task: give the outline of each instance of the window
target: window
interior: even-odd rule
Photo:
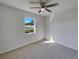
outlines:
[[[25,17],[27,18],[24,18],[24,20],[25,30],[24,28],[25,33],[35,33],[36,30],[35,29],[36,25],[35,27],[35,19],[29,17]]]

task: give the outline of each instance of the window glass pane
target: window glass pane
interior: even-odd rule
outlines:
[[[34,32],[34,27],[25,27],[25,33],[30,33]]]
[[[31,18],[25,18],[25,22],[24,20],[26,26],[29,26],[27,25],[32,26],[34,25],[34,20]]]
[[[33,18],[26,17],[28,18],[24,18],[25,30],[24,28],[25,33],[34,33],[35,32],[35,28],[34,23],[35,25],[34,20]]]

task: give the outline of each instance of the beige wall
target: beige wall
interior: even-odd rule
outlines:
[[[1,4],[0,5],[0,25],[1,23],[0,28],[0,53],[3,53],[7,51],[12,50],[16,48],[20,47],[33,42],[43,39],[43,34],[44,36],[43,29],[43,17],[38,15],[23,11],[15,8],[11,7]],[[34,34],[25,34],[24,31],[24,19],[23,21],[24,17],[32,17],[36,19],[36,33]]]
[[[55,39],[56,43],[58,43],[67,47],[77,50],[78,46],[77,48],[78,42],[77,44],[78,40],[78,36],[77,38],[78,34],[78,13],[77,8],[72,8],[72,9],[65,11],[55,14],[54,13],[54,17],[52,17],[52,19],[49,17],[46,18],[46,20],[47,24],[46,22],[47,25],[45,26],[50,25],[48,27],[50,28],[46,31],[48,32],[47,36],[45,37],[49,36],[48,37],[49,39],[51,35],[54,41]],[[47,27],[46,26],[46,28],[47,28]],[[50,35],[48,35],[48,34],[49,34]]]

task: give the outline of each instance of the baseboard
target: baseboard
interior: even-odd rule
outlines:
[[[26,43],[19,45],[10,49],[3,51],[0,52],[0,54],[2,54],[7,53],[16,49],[22,48],[23,47],[27,45],[27,46],[33,44],[41,41],[45,39],[39,39],[41,40],[36,40],[32,42],[27,43],[29,44]]]
[[[68,48],[72,49],[76,51],[78,51],[76,48],[70,47],[62,43],[56,41],[56,43]]]

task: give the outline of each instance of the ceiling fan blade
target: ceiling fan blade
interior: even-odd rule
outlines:
[[[29,7],[32,9],[40,9],[42,7]]]
[[[43,1],[41,0],[39,0],[40,4],[41,7],[43,3]]]
[[[52,11],[46,8],[45,10],[49,12],[53,12]]]
[[[57,4],[59,3],[55,3],[53,4],[48,5],[45,7],[51,7],[59,5]]]
[[[37,12],[40,13],[42,11],[40,10]]]

